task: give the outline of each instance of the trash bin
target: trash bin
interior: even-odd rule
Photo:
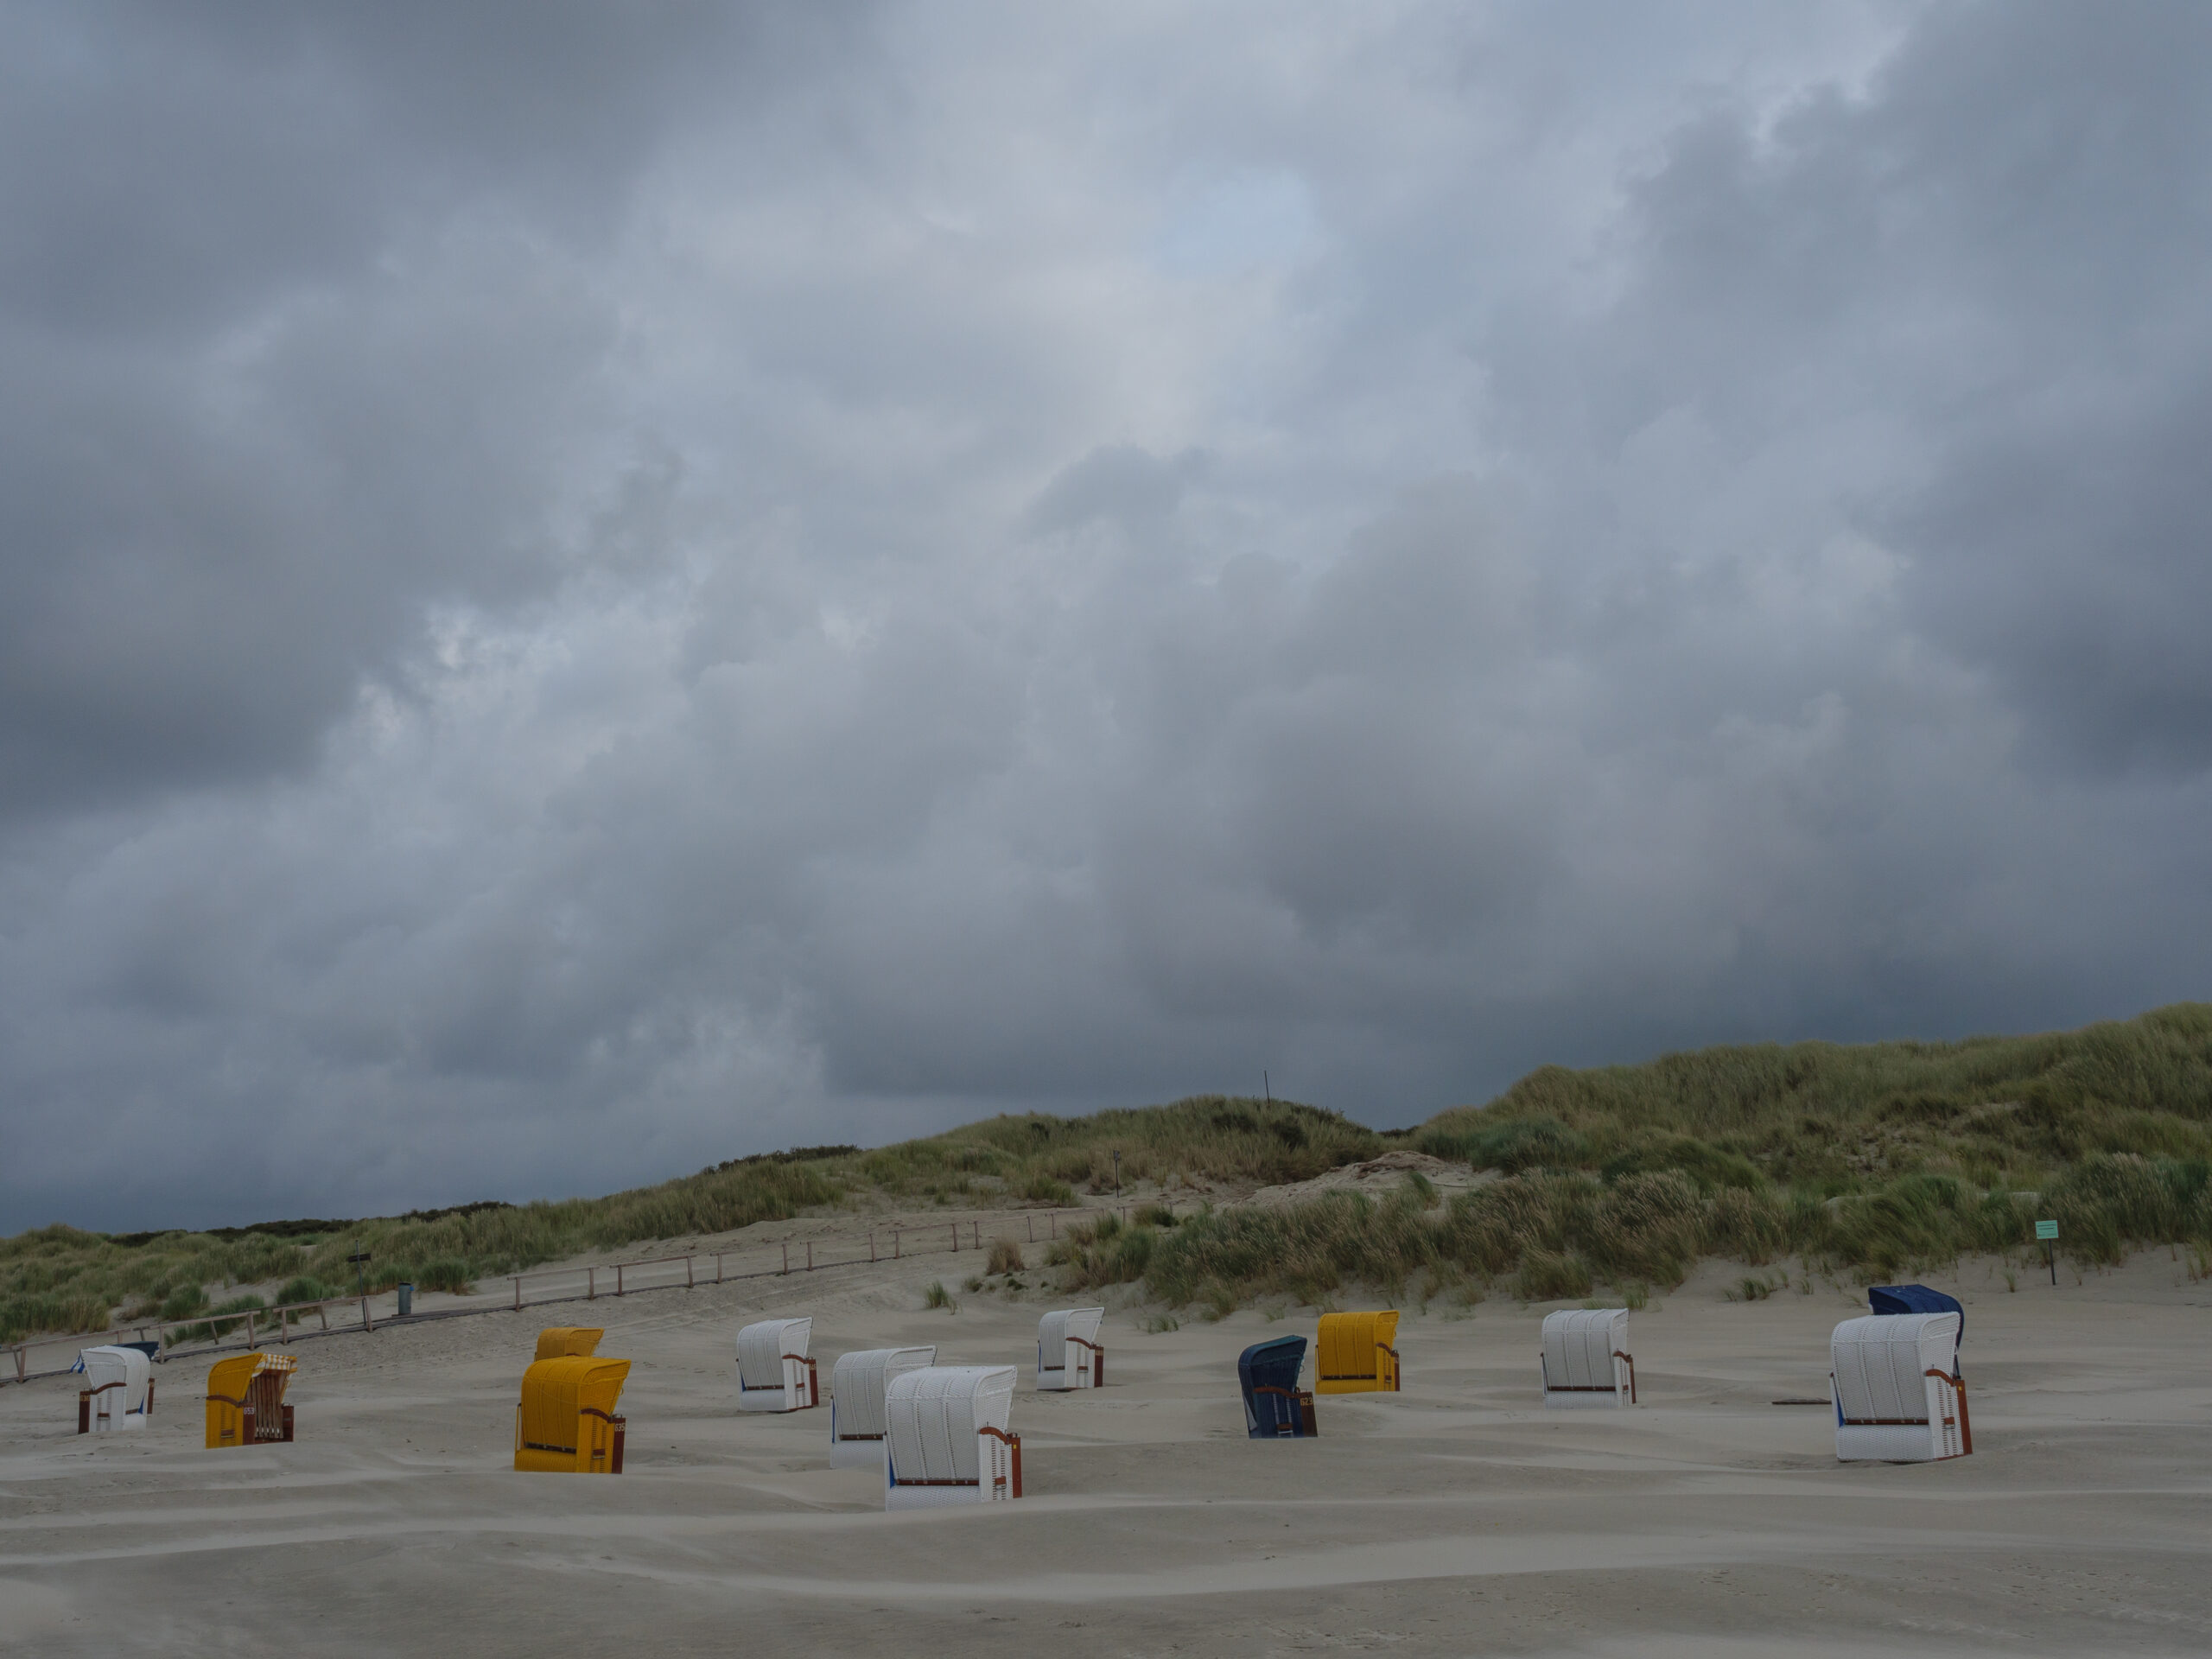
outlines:
[[[400,1317],[408,1317],[411,1313],[411,1306],[414,1287],[410,1283],[403,1283],[397,1286],[397,1313]]]

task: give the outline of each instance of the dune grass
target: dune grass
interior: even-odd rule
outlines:
[[[1666,1056],[1644,1066],[1537,1071],[1486,1107],[1440,1113],[1411,1137],[1417,1148],[1503,1175],[1440,1206],[1416,1183],[1384,1203],[1344,1192],[1282,1208],[1211,1211],[1168,1228],[1105,1223],[1071,1236],[1061,1259],[1071,1288],[1143,1281],[1150,1295],[1176,1306],[1284,1295],[1318,1304],[1353,1284],[1428,1294],[1449,1285],[1543,1300],[1677,1284],[1697,1261],[1717,1255],[1758,1266],[1783,1255],[1870,1281],[1974,1253],[2030,1249],[2036,1218],[2058,1220],[2063,1252],[2082,1264],[2110,1263],[2146,1243],[2192,1244],[2191,1262],[2206,1260],[2212,1230],[2212,1007],[2178,1004],[2134,1020],[2042,1036],[1936,1044],[1731,1047]]]
[[[889,1195],[969,1204],[1006,1199],[1067,1205],[1081,1192],[1102,1196],[1115,1191],[1116,1151],[1122,1186],[1223,1181],[1261,1185],[1303,1180],[1382,1150],[1384,1138],[1340,1115],[1293,1103],[1205,1095],[1165,1106],[1107,1110],[1071,1120],[1038,1114],[1000,1116],[934,1136],[880,1147],[841,1161],[833,1171],[839,1179]]]
[[[604,1198],[468,1206],[430,1214],[329,1224],[334,1230],[309,1234],[229,1230],[232,1236],[185,1231],[119,1240],[64,1226],[47,1227],[0,1242],[0,1342],[46,1332],[98,1329],[110,1319],[187,1319],[210,1306],[210,1288],[280,1281],[287,1302],[410,1282],[423,1289],[463,1291],[478,1277],[516,1271],[592,1249],[733,1229],[836,1201],[842,1189],[816,1165],[766,1160],[739,1164]],[[373,1258],[362,1272],[346,1260],[358,1249]]]
[[[1287,1207],[1214,1209],[1182,1220],[1160,1205],[1070,1231],[1055,1265],[1070,1288],[1141,1282],[1159,1300],[1211,1308],[1278,1294],[1313,1301],[1353,1284],[1546,1298],[1675,1283],[1700,1258],[1719,1254],[1754,1266],[1785,1255],[1871,1276],[1975,1251],[2022,1249],[2038,1215],[2059,1220],[2063,1250],[2082,1262],[2111,1262],[2142,1243],[2191,1243],[2191,1262],[2212,1262],[2212,1005],[2184,1004],[2075,1032],[1938,1043],[1751,1045],[1666,1055],[1644,1065],[1535,1071],[1488,1105],[1446,1110],[1410,1133],[1382,1135],[1310,1105],[1214,1096],[1076,1118],[1011,1114],[885,1147],[817,1147],[734,1160],[690,1176],[599,1198],[466,1206],[403,1217],[115,1237],[54,1225],[0,1241],[0,1336],[98,1328],[111,1315],[179,1319],[209,1312],[212,1292],[281,1281],[284,1301],[353,1289],[353,1250],[372,1254],[367,1285],[448,1288],[594,1249],[713,1233],[845,1202],[880,1198],[969,1206],[1071,1204],[1122,1184],[1174,1191],[1295,1183],[1402,1145],[1502,1174],[1444,1205],[1418,1180],[1385,1203],[1338,1193]]]
[[[1143,1281],[1148,1296],[1173,1306],[1230,1307],[1277,1294],[1320,1306],[1356,1287],[1422,1299],[1452,1291],[1471,1300],[1499,1290],[1527,1301],[1585,1297],[1603,1287],[1635,1302],[1653,1286],[1675,1287],[1700,1260],[1718,1255],[1758,1266],[1793,1255],[1819,1272],[1873,1281],[1974,1253],[2031,1252],[2037,1216],[2059,1219],[2065,1253],[2082,1263],[2115,1262],[2137,1245],[2212,1240],[2212,1204],[2204,1162],[2097,1153],[2054,1177],[2041,1194],[1981,1191],[1950,1174],[1914,1173],[1857,1194],[1829,1198],[1770,1185],[1705,1190],[1681,1171],[1635,1172],[1610,1181],[1587,1170],[1533,1169],[1476,1188],[1433,1208],[1412,1184],[1383,1199],[1338,1192],[1286,1206],[1217,1209],[1182,1218],[1171,1229],[1109,1216],[1069,1230],[1054,1255],[1070,1290]]]
[[[1764,1180],[1833,1196],[1861,1192],[1894,1176],[1922,1171],[1952,1174],[1987,1190],[2034,1190],[2051,1172],[2101,1152],[2184,1160],[2212,1159],[2212,1004],[2183,1004],[2081,1031],[1943,1043],[1748,1045],[1666,1055],[1646,1065],[1573,1071],[1549,1065],[1529,1074],[1487,1106],[1443,1112],[1421,1127],[1414,1144],[1438,1155],[1501,1168],[1587,1166],[1612,1178],[1637,1170],[1681,1168],[1704,1185],[1756,1186]]]
[[[1065,1119],[1037,1114],[1000,1116],[934,1136],[874,1149],[818,1146],[729,1160],[695,1174],[607,1197],[515,1205],[487,1203],[363,1221],[283,1222],[252,1228],[111,1237],[61,1225],[0,1240],[0,1342],[35,1333],[99,1329],[111,1318],[186,1319],[211,1306],[211,1294],[246,1284],[284,1283],[283,1302],[411,1282],[423,1289],[465,1290],[474,1279],[514,1272],[592,1249],[721,1232],[863,1197],[974,1206],[1077,1204],[1078,1192],[1111,1193],[1116,1149],[1124,1184],[1213,1179],[1263,1182],[1301,1179],[1380,1149],[1380,1137],[1337,1115],[1295,1104],[1203,1096],[1168,1105]],[[362,1280],[346,1258],[359,1249],[373,1257]]]

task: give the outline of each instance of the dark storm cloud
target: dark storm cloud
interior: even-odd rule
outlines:
[[[618,306],[581,263],[618,230],[638,175],[664,145],[671,113],[712,98],[766,102],[776,76],[819,56],[800,32],[716,7],[138,7],[26,8],[8,28],[0,76],[0,798],[12,814],[107,801],[297,765],[352,699],[359,677],[405,646],[433,600],[504,603],[541,590],[557,570],[562,484],[589,450]]]
[[[0,1057],[10,1154],[0,1210],[130,1225],[606,1188],[769,1144],[893,1136],[1006,1108],[1067,1109],[1258,1083],[1395,1124],[1493,1090],[1524,1068],[1733,1038],[1932,1034],[2082,1020],[2202,991],[2208,960],[2205,481],[2207,391],[2205,26],[2182,10],[1774,10],[1252,14],[679,10],[24,11],[12,27],[0,257]]]

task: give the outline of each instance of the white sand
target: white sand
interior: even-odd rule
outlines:
[[[1261,1654],[1344,1649],[1659,1656],[2202,1653],[2212,1648],[2212,1297],[2161,1252],[2082,1283],[1966,1273],[1967,1338],[1976,1456],[1938,1465],[1838,1465],[1827,1409],[1767,1403],[1825,1392],[1827,1332],[1853,1304],[1832,1288],[1737,1305],[1720,1294],[1742,1271],[1709,1268],[1633,1322],[1643,1408],[1547,1414],[1535,1402],[1538,1310],[1488,1301],[1469,1316],[1408,1316],[1400,1332],[1408,1386],[1400,1396],[1324,1397],[1317,1442],[1246,1441],[1232,1365],[1242,1345],[1313,1321],[1251,1313],[1153,1336],[1126,1312],[1109,1319],[1109,1388],[1062,1396],[1027,1392],[1039,1304],[963,1294],[957,1314],[919,1312],[920,1287],[974,1264],[938,1258],[302,1341],[295,1446],[212,1452],[200,1448],[205,1359],[161,1367],[155,1425],[141,1436],[76,1437],[73,1378],[0,1389],[0,1649],[44,1654]],[[741,1416],[733,1407],[734,1329],[760,1312],[812,1312],[822,1379],[846,1348],[935,1340],[946,1361],[1021,1361],[1014,1410],[1029,1497],[988,1509],[884,1516],[878,1477],[825,1468],[829,1412]],[[605,1323],[602,1352],[630,1358],[628,1471],[615,1479],[515,1474],[510,1465],[516,1383],[542,1324]]]

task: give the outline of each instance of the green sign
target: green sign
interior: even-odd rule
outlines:
[[[2055,1241],[2058,1236],[2058,1224],[2054,1220],[2037,1220],[2035,1224],[2035,1236],[2038,1241]]]

